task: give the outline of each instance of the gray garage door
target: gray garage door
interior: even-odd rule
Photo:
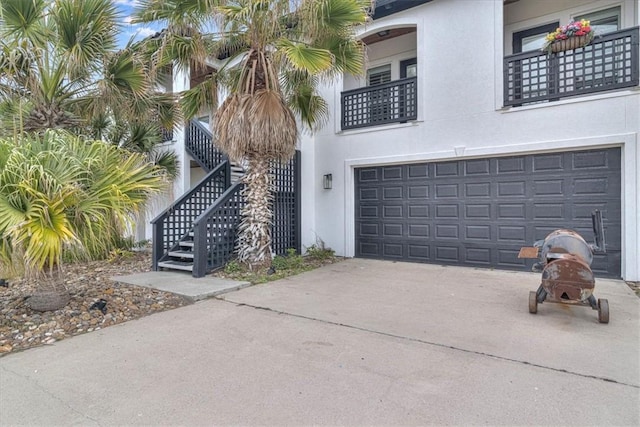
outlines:
[[[533,261],[517,259],[519,249],[545,237],[548,233],[558,228],[574,229],[583,235],[588,242],[593,242],[591,211],[599,208],[603,213],[607,243],[607,254],[596,255],[592,267],[599,276],[619,277],[621,252],[621,152],[619,148],[609,149],[429,163],[360,168],[356,169],[355,207],[356,257],[523,270],[529,269]]]

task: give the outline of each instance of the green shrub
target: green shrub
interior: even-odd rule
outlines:
[[[323,261],[324,260],[332,259],[335,255],[335,251],[331,249],[324,246],[324,242],[321,242],[321,244],[313,244],[307,248],[306,255],[314,259]]]
[[[89,141],[62,131],[48,131],[41,135],[21,136],[0,141],[0,273],[10,274],[23,272],[34,276],[46,271],[51,272],[66,259],[107,259],[113,250],[130,248],[132,242],[123,238],[124,230],[130,228],[149,196],[161,190],[166,184],[158,169],[150,164],[143,155],[131,153],[99,141]]]
[[[225,273],[229,274],[236,273],[242,271],[242,266],[235,260],[231,260],[226,264],[224,269]]]
[[[271,266],[277,271],[286,270],[294,270],[301,269],[304,264],[304,260],[302,256],[298,254],[296,250],[292,248],[288,248],[286,256],[279,255],[273,258]]]

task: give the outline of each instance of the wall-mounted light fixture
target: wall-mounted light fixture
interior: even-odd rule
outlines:
[[[389,34],[389,30],[383,30],[376,33],[379,37],[384,37],[388,35]]]
[[[326,189],[332,189],[332,174],[327,174],[323,175],[323,188]]]

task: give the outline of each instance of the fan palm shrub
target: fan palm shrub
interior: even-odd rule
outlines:
[[[202,84],[182,94],[183,115],[190,117],[205,108],[216,108],[213,130],[216,145],[234,159],[247,165],[244,179],[246,204],[239,229],[238,259],[253,266],[271,262],[272,178],[269,173],[271,163],[290,159],[294,154],[299,134],[298,121],[313,130],[321,127],[328,117],[327,103],[317,92],[319,82],[327,82],[343,73],[362,74],[364,61],[364,47],[355,37],[356,27],[366,23],[371,0],[187,0],[183,1],[141,0],[137,22],[159,21],[167,26],[162,36],[152,40],[155,61],[162,66],[169,59],[196,70],[209,62],[217,65],[217,71],[208,76]],[[216,96],[218,87],[223,87],[228,95],[218,108]]]
[[[64,293],[64,289],[56,280],[64,259],[103,259],[118,245],[123,233],[136,217],[149,197],[162,189],[166,181],[158,168],[149,163],[146,156],[130,152],[99,141],[88,141],[64,131],[47,131],[40,135],[26,135],[8,139],[0,139],[0,273],[3,277],[20,274],[40,282],[42,289],[49,288]],[[54,309],[48,304],[44,304],[49,309]]]

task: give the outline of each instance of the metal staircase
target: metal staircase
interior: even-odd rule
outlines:
[[[245,173],[241,166],[232,164],[212,143],[212,135],[203,125],[193,120],[185,130],[185,148],[188,153],[208,174],[198,183],[153,220],[153,270],[168,269],[190,271],[193,277],[202,277],[211,271],[224,266],[233,256],[237,229],[245,201],[241,194],[243,186],[239,178]],[[274,220],[272,230],[274,252],[284,254],[289,247],[300,251],[300,230],[298,186],[300,180],[299,151],[288,165],[274,165],[272,172],[275,178]]]

